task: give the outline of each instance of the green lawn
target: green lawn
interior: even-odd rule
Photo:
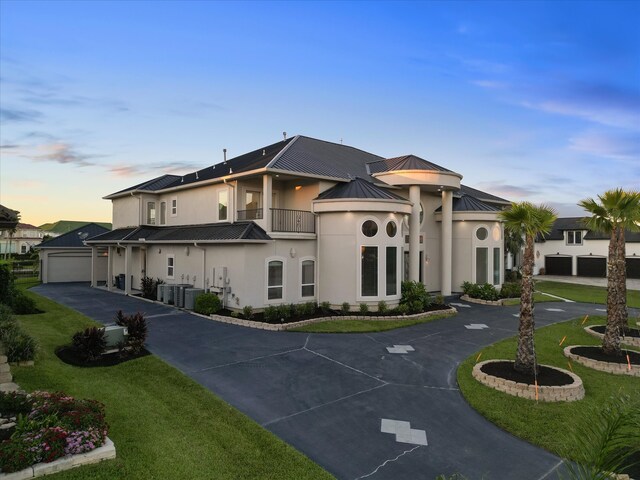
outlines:
[[[445,314],[402,320],[331,320],[308,325],[291,330],[289,331],[315,333],[353,333],[376,332],[389,330],[416,325],[417,324],[426,323],[438,319],[449,317],[454,314]]]
[[[69,342],[72,333],[92,324],[91,320],[75,311],[28,291],[45,314],[18,316],[25,329],[37,338],[41,347],[34,367],[11,367],[15,380],[27,391],[38,390],[63,391],[76,397],[97,399],[105,404],[110,430],[109,436],[116,445],[118,459],[94,466],[89,466],[61,473],[51,478],[64,479],[266,479],[328,479],[333,477],[306,457],[178,371],[154,356],[148,356],[113,367],[84,369],[63,364],[53,353],[55,347]]]
[[[540,292],[545,292],[578,302],[602,304],[606,304],[606,287],[601,287],[573,284],[540,280],[536,281],[536,290]],[[627,303],[629,307],[640,308],[640,291],[636,290],[627,290]]]
[[[555,298],[536,292],[534,295],[534,303],[549,302],[553,302],[562,301]],[[520,298],[514,298],[512,299],[505,299],[503,305],[507,306],[520,305]]]
[[[566,435],[590,421],[589,411],[606,403],[611,396],[627,394],[634,398],[640,397],[640,378],[609,374],[596,371],[572,362],[573,371],[583,380],[586,392],[585,399],[577,402],[565,403],[537,403],[533,401],[511,396],[482,385],[473,378],[471,372],[479,354],[475,353],[460,365],[457,376],[459,385],[464,396],[470,405],[495,424],[517,436],[559,455],[571,458],[572,445],[566,441]],[[581,344],[599,344],[598,339],[584,332],[583,327],[590,324],[601,324],[605,322],[605,317],[592,317],[585,325],[581,325],[582,318],[542,328],[536,331],[536,349],[539,363],[569,369],[568,360],[562,353],[563,346]],[[482,350],[480,361],[491,359],[515,359],[516,345],[516,337],[496,343]],[[558,345],[564,336],[567,337],[562,347]]]

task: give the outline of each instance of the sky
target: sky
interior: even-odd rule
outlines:
[[[101,197],[164,173],[185,173],[220,162],[225,147],[230,158],[281,140],[283,131],[347,144],[388,158],[411,153],[461,173],[465,184],[511,200],[551,204],[564,216],[583,214],[575,203],[615,187],[640,188],[640,15],[640,2],[317,2],[97,2],[39,2],[0,0],[0,204],[21,212],[22,221],[37,225],[58,220],[111,221],[111,204]]]

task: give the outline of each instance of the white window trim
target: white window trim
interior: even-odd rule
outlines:
[[[170,200],[169,207],[169,212],[171,217],[177,217],[178,215],[178,203],[177,196],[173,196]],[[175,200],[175,213],[174,210],[173,204]]]
[[[358,301],[373,301],[385,298],[385,296],[380,294],[381,290],[380,277],[381,259],[382,255],[380,253],[383,248],[386,255],[386,246],[378,244],[363,244],[365,243],[358,245],[358,254],[356,255],[357,261],[357,279],[356,286],[357,284],[356,299]],[[377,248],[378,253],[377,257],[377,295],[373,296],[362,296],[362,247],[373,247]],[[383,286],[386,293],[386,282]],[[362,234],[363,238],[375,238],[373,237],[366,237]]]
[[[230,197],[228,188],[218,190],[217,195],[217,208],[216,217],[219,222],[224,222],[222,221],[228,222],[229,220],[230,209],[229,206],[229,201]],[[221,220],[220,215],[220,197],[222,193],[226,194],[226,205],[227,209],[226,214],[226,218]]]
[[[403,271],[404,258],[403,256],[404,248],[402,248],[398,245],[392,244],[386,244],[381,247],[384,248],[384,270],[383,274],[384,282],[384,295],[378,295],[382,298],[383,297],[387,299],[401,299],[401,284],[404,272]],[[387,295],[387,274],[386,270],[387,262],[387,247],[396,247],[396,295]],[[423,268],[423,275],[426,275],[426,268]],[[423,253],[423,258],[425,258],[426,253]],[[380,271],[379,276],[380,278]]]
[[[166,225],[167,204],[167,202],[165,201],[161,201],[160,203],[159,216],[159,225]],[[162,205],[164,205],[164,217],[163,219],[162,212]]]
[[[273,256],[265,258],[264,271],[264,300],[265,304],[281,304],[286,303],[287,285],[287,260],[285,257],[277,256]],[[278,299],[268,299],[269,278],[268,277],[269,263],[273,261],[278,261],[282,262],[283,266],[282,293],[282,298]]]
[[[156,208],[156,202],[155,200],[153,201],[147,201],[147,207],[146,216],[147,216],[146,220],[146,224],[151,225],[155,225],[159,222],[155,221],[158,219],[158,212]],[[153,211],[153,223],[151,220],[151,211]],[[153,208],[151,208],[151,205],[153,205]]]
[[[315,257],[311,256],[308,256],[299,258],[299,278],[300,280],[299,299],[309,301],[315,299],[317,296],[317,263]],[[302,282],[303,275],[302,268],[304,261],[313,261],[314,265],[314,273],[313,284],[304,284]],[[308,286],[313,285],[314,287],[314,296],[302,296],[302,286]]]
[[[358,225],[358,231],[360,238],[364,239],[365,242],[369,241],[373,241],[373,239],[380,238],[381,232],[381,221],[379,218],[372,216],[367,216],[360,221]],[[370,237],[366,236],[363,231],[363,227],[366,222],[371,220],[376,224],[377,228],[376,234]],[[382,221],[383,224],[382,229],[386,228],[386,221]],[[384,235],[388,237],[385,230]]]
[[[176,267],[175,259],[175,255],[173,254],[168,254],[166,255],[165,268],[166,278],[169,279],[175,279]],[[173,259],[173,266],[172,264],[173,271],[173,275],[169,275],[168,270],[169,272],[169,258]]]
[[[567,230],[566,232],[566,236],[565,243],[567,246],[583,246],[584,234],[582,230]],[[579,243],[575,242],[575,234],[576,232],[580,232],[580,241]],[[569,233],[573,233],[574,237],[574,242],[569,243]]]

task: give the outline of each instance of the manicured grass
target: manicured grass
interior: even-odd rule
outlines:
[[[574,362],[571,363],[573,370],[583,381],[587,393],[582,401],[567,403],[537,403],[533,401],[511,396],[482,385],[473,378],[471,372],[479,354],[475,353],[460,365],[457,376],[460,389],[470,405],[495,424],[517,436],[559,455],[571,458],[573,445],[566,439],[568,435],[590,421],[589,410],[605,404],[611,397],[626,394],[636,399],[640,394],[640,378],[609,374],[590,369]],[[563,346],[579,344],[586,345],[599,344],[598,339],[584,332],[583,327],[590,324],[601,324],[605,322],[605,317],[592,317],[582,326],[582,318],[542,328],[536,331],[536,350],[539,363],[556,366],[568,370],[568,359],[562,354]],[[516,337],[496,343],[482,350],[480,361],[492,359],[515,359]],[[567,337],[562,347],[558,345],[564,336]]]
[[[67,343],[75,331],[91,325],[92,321],[79,313],[28,291],[37,302],[37,306],[46,313],[18,317],[25,329],[37,338],[41,347],[34,367],[12,367],[15,381],[28,391],[37,390],[62,391],[77,397],[97,399],[105,404],[110,431],[109,436],[116,445],[118,459],[93,466],[84,467],[55,475],[56,479],[260,479],[328,479],[333,477],[306,457],[178,371],[154,356],[148,356],[112,367],[87,369],[65,365],[54,354],[55,347]]]
[[[404,320],[331,320],[308,325],[298,328],[289,331],[313,333],[352,333],[375,332],[391,330],[429,322],[434,320],[449,317],[453,314],[443,314]]]
[[[602,304],[606,304],[606,288],[602,287],[555,282],[550,281],[538,280],[536,283],[536,290],[548,293],[578,302]],[[629,307],[640,308],[640,291],[636,290],[627,290],[627,304]]]
[[[553,302],[562,301],[555,298],[536,292],[534,295],[534,303],[549,302]],[[512,299],[505,299],[503,305],[507,306],[520,305],[520,298],[514,298]]]

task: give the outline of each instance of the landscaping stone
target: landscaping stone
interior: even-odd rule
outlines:
[[[0,392],[6,392],[4,393],[11,392],[16,392],[20,390],[19,386],[17,384],[10,382],[6,383],[4,383],[0,384]]]
[[[470,297],[467,295],[463,295],[459,298],[462,300],[471,303],[486,305],[498,306],[502,306],[504,301],[505,300],[501,299],[496,301],[491,301],[474,298]]]
[[[632,346],[640,348],[640,337],[621,336],[621,343]],[[584,327],[584,330],[589,334],[595,337],[603,339],[605,335],[592,329],[593,325],[591,326]]]
[[[572,353],[571,350],[577,347],[593,347],[593,345],[589,346],[581,345],[566,346],[563,351],[565,356],[583,365],[596,370],[618,375],[627,375],[640,377],[640,365],[632,365],[630,370],[627,363],[619,363],[607,362],[593,359]]]

